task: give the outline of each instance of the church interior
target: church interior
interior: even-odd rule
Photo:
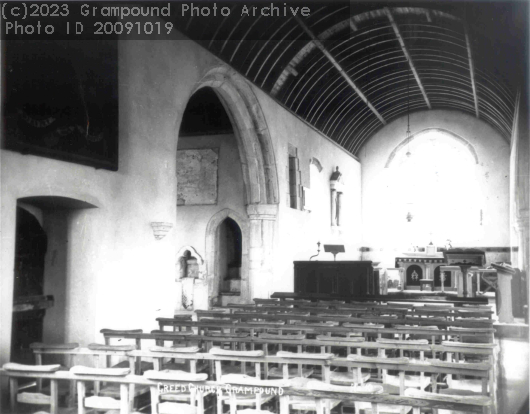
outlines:
[[[518,414],[528,412],[529,384],[528,310],[529,208],[529,4],[525,1],[460,2],[446,1],[289,1],[283,2],[128,2],[130,17],[104,17],[113,31],[131,21],[151,34],[94,38],[5,38],[0,42],[2,95],[0,154],[0,411],[7,413],[233,414],[348,413]]]

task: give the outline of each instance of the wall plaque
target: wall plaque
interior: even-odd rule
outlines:
[[[209,205],[217,203],[218,149],[187,149],[177,151],[177,205]]]

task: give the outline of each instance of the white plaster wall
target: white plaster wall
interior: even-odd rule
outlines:
[[[204,260],[209,260],[206,248],[206,239],[207,225],[212,217],[223,210],[230,209],[244,220],[248,220],[246,209],[243,176],[237,141],[233,133],[213,136],[196,136],[179,138],[178,149],[192,149],[219,148],[218,169],[218,182],[217,203],[210,205],[183,205],[177,207],[177,224],[176,228],[177,240],[177,251],[186,246],[193,246]],[[242,277],[248,277],[248,263],[244,262],[245,267],[242,271]],[[243,245],[243,254],[247,258],[249,246]],[[239,298],[230,296],[230,302],[236,302]],[[207,263],[209,273],[213,267],[213,263]],[[248,234],[242,238],[244,243],[248,240]],[[247,229],[243,226],[242,233]]]
[[[260,90],[254,88],[261,105],[273,140],[279,185],[279,195],[280,199],[276,234],[273,273],[274,280],[258,282],[260,294],[264,297],[276,291],[294,291],[294,277],[293,260],[307,260],[316,253],[318,240],[323,244],[345,244],[346,253],[337,255],[337,260],[360,260],[361,226],[361,165],[355,158],[277,104],[267,95]],[[308,175],[310,158],[315,157],[321,162],[323,169],[316,177],[317,182],[311,183],[311,188],[320,189],[321,193],[314,194],[313,198],[319,205],[311,212],[296,210],[289,207],[288,192],[288,143],[298,148],[298,157],[300,164],[305,163],[299,170]],[[342,178],[346,186],[343,197],[343,224],[338,231],[333,232],[331,226],[331,201],[329,182],[330,176],[337,166],[343,174]],[[322,245],[319,260],[333,260],[333,255],[324,253]],[[302,177],[302,182],[308,181],[307,177]]]
[[[508,143],[487,124],[476,118],[460,112],[442,110],[433,110],[410,114],[411,134],[430,128],[438,128],[448,130],[468,141],[475,149],[479,162],[476,169],[476,181],[484,217],[478,246],[476,240],[477,234],[470,234],[468,239],[453,240],[454,247],[509,247],[509,160],[510,148]],[[392,208],[393,200],[388,197],[385,176],[387,172],[384,167],[392,151],[404,140],[407,122],[407,118],[403,117],[389,124],[376,133],[364,146],[359,153],[362,169],[362,189],[363,245],[370,250],[363,253],[363,259],[381,261],[388,267],[394,267],[394,258],[403,251],[403,246],[391,246],[384,243],[396,229],[384,226],[381,219],[385,209]],[[509,260],[509,252],[493,252],[487,254],[487,261]],[[416,244],[423,246],[429,242],[425,240],[418,240]]]
[[[240,160],[236,138],[232,134],[228,135],[199,136],[179,138],[178,149],[194,149],[219,148],[218,171],[218,196],[216,204],[206,205],[184,205],[176,207],[178,216],[176,230],[177,236],[177,250],[184,246],[193,246],[202,257],[206,259],[205,243],[206,227],[212,216],[223,209],[228,208],[234,211],[243,217],[247,216],[245,205],[243,180]]]
[[[124,41],[119,46],[120,144],[119,172],[113,172],[5,150],[1,150],[1,218],[2,232],[0,294],[0,364],[9,361],[12,301],[16,203],[20,197],[54,195],[80,199],[96,205],[97,209],[81,210],[71,218],[68,231],[68,256],[66,260],[66,301],[68,309],[64,341],[77,341],[83,345],[102,340],[99,330],[107,326],[119,329],[142,328],[147,331],[156,328],[155,317],[173,314],[176,235],[174,228],[163,240],[155,240],[150,224],[154,221],[176,222],[176,146],[180,117],[195,84],[205,71],[217,64],[217,60],[189,40],[172,42]]]
[[[176,253],[182,244],[201,245],[206,222],[194,221],[199,238],[184,242],[178,232],[187,230],[176,226],[176,160],[177,140],[182,114],[195,87],[208,71],[221,65],[219,60],[192,41],[184,39],[169,41],[123,41],[119,46],[119,147],[119,171],[115,172],[4,150],[0,154],[1,193],[0,306],[0,364],[9,361],[12,302],[16,202],[21,197],[49,195],[69,197],[86,201],[99,208],[76,211],[68,220],[67,231],[68,246],[64,264],[66,279],[64,305],[66,309],[64,333],[54,332],[52,336],[84,345],[103,339],[98,330],[108,327],[118,329],[142,328],[146,331],[157,328],[155,317],[172,315],[175,302],[175,273]],[[280,189],[280,202],[273,253],[274,267],[273,280],[254,281],[263,296],[274,291],[293,290],[293,260],[305,260],[315,253],[317,240],[323,243],[345,243],[347,252],[341,259],[359,259],[360,233],[360,163],[282,108],[257,88],[252,87],[261,105],[273,142]],[[344,224],[341,235],[330,232],[329,194],[321,194],[322,206],[320,215],[290,209],[287,205],[287,143],[297,146],[301,163],[317,156],[324,168],[318,179],[320,188],[328,188],[329,177],[336,166],[340,167],[348,187],[344,197]],[[150,224],[155,221],[171,222],[175,226],[163,240],[155,240]],[[228,202],[234,208],[233,200],[240,197],[234,187]],[[316,223],[323,226],[318,232]]]

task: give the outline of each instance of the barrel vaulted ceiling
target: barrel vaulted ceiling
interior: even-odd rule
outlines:
[[[393,120],[416,111],[446,109],[462,111],[482,119],[496,130],[506,139],[510,139],[517,91],[524,87],[527,57],[526,20],[528,11],[525,2],[481,3],[432,2],[408,4],[328,1],[275,3],[280,9],[280,17],[248,16],[242,12],[243,2],[218,3],[218,7],[227,6],[231,11],[227,17],[181,16],[174,18],[177,27],[234,68],[290,111],[356,156],[365,142],[378,130]],[[284,6],[309,7],[309,16],[294,15]],[[248,6],[264,7],[271,4],[247,2]]]

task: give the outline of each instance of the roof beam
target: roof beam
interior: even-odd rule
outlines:
[[[382,116],[372,104],[368,100],[361,90],[357,87],[353,81],[345,71],[340,64],[331,54],[326,48],[323,44],[315,35],[304,23],[298,16],[294,16],[297,22],[302,28],[311,38],[313,43],[315,44],[338,71],[348,84],[356,93],[359,97],[368,107],[381,122],[384,126],[388,123],[386,121]]]
[[[385,7],[385,12],[390,22],[396,36],[399,42],[405,56],[409,64],[411,70],[415,78],[423,96],[426,103],[429,109],[432,109],[430,102],[420,78],[404,42],[399,29],[389,9]]]
[[[465,37],[468,56],[469,64],[470,76],[475,105],[476,117],[479,118],[479,113],[478,98],[475,79],[474,63],[469,38],[468,31],[465,27]]]

